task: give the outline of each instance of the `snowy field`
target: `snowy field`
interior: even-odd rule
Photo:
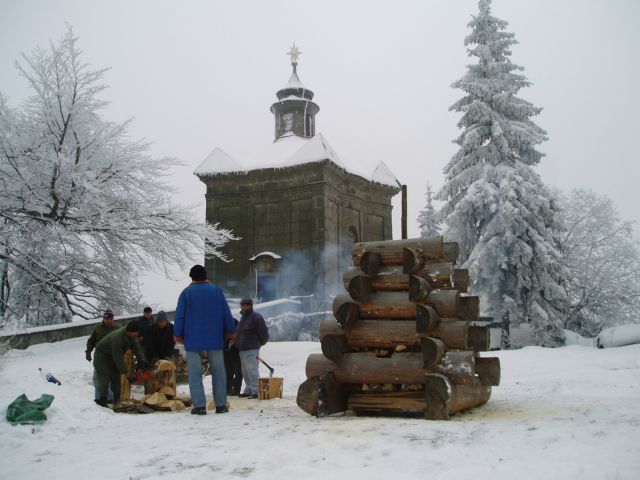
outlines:
[[[84,358],[85,338],[34,346],[25,351],[10,351],[0,362],[2,421],[0,425],[0,479],[209,479],[213,478],[286,479],[466,479],[640,479],[640,345],[603,349],[575,346],[553,349],[530,347],[515,351],[493,352],[502,359],[502,385],[494,388],[491,400],[484,406],[446,421],[427,421],[415,418],[379,418],[344,415],[318,419],[308,416],[295,405],[297,387],[304,379],[304,367],[308,354],[321,351],[318,343],[286,342],[268,344],[261,353],[284,380],[284,399],[265,401],[231,398],[231,412],[223,415],[192,416],[187,412],[140,415],[117,414],[93,404],[92,367]],[[9,424],[4,418],[7,405],[23,392],[32,400],[47,392],[56,396],[45,423],[35,426]],[[38,373],[39,367],[51,372],[64,384],[60,387],[45,382]]]

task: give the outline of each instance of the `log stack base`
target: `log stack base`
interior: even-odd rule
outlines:
[[[348,294],[337,295],[333,307],[335,321],[327,320],[320,327],[322,354],[309,355],[306,367],[307,380],[299,386],[297,400],[299,407],[311,415],[319,417],[347,411],[357,414],[418,415],[431,420],[446,420],[453,414],[484,404],[489,400],[492,386],[498,385],[500,380],[499,358],[481,356],[479,352],[489,350],[488,328],[471,325],[480,312],[478,297],[466,295],[470,279],[467,270],[455,268],[459,246],[453,242],[443,243],[441,236],[429,239],[360,243],[354,245],[352,255],[356,267],[345,272],[343,281]]]

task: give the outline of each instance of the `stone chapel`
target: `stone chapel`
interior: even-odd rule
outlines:
[[[232,262],[226,263],[218,259],[209,259],[204,263],[210,278],[230,296],[251,296],[264,302],[278,298],[312,295],[322,302],[342,289],[342,272],[352,264],[350,252],[354,242],[392,239],[392,211],[391,198],[400,191],[397,180],[382,161],[368,177],[358,173],[342,162],[321,133],[316,134],[316,116],[320,109],[313,99],[314,93],[301,83],[297,71],[299,50],[294,44],[289,53],[293,70],[288,83],[276,93],[277,101],[270,107],[274,117],[274,142],[248,158],[233,158],[217,147],[202,162],[194,172],[206,186],[206,220],[231,230],[241,240],[229,242],[225,249]]]

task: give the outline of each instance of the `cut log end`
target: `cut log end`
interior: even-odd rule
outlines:
[[[365,252],[362,256],[360,260],[360,268],[368,275],[373,276],[377,274],[380,269],[383,265],[383,262],[381,254],[377,252]]]

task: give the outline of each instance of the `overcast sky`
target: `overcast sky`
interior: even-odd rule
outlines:
[[[439,189],[443,182],[442,168],[455,152],[458,115],[447,110],[463,93],[449,86],[465,73],[467,23],[478,10],[477,0],[315,1],[172,1],[0,0],[0,89],[15,107],[27,94],[25,83],[13,66],[21,53],[64,35],[65,22],[73,26],[86,61],[96,68],[110,67],[103,82],[110,87],[104,97],[112,102],[103,115],[114,122],[135,118],[130,132],[132,139],[144,138],[153,143],[152,155],[176,157],[187,165],[176,170],[175,181],[184,187],[181,203],[203,203],[204,187],[191,173],[215,146],[236,157],[273,142],[273,117],[268,108],[276,100],[275,92],[286,84],[292,71],[287,53],[294,41],[301,51],[298,70],[302,83],[314,92],[320,111],[316,118],[316,133],[322,132],[345,164],[369,171],[382,159],[409,191],[409,236],[419,235],[416,217],[423,206],[426,182]],[[540,147],[546,155],[537,170],[547,184],[565,189],[583,186],[611,196],[624,219],[640,221],[639,200],[640,160],[637,147],[640,112],[640,27],[640,0],[493,0],[492,14],[506,21],[520,43],[513,48],[512,62],[524,67],[524,75],[534,84],[519,94],[545,111],[533,120],[548,132],[549,140]],[[399,195],[394,207],[394,237],[400,237]]]

